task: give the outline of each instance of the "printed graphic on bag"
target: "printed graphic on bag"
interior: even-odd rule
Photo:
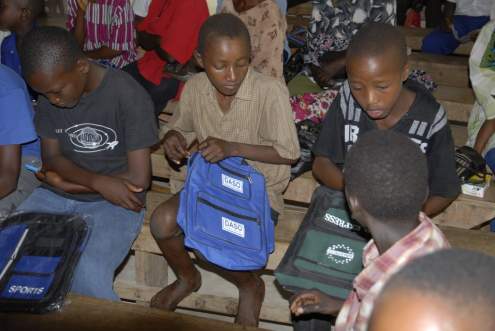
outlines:
[[[223,186],[241,194],[244,192],[243,187],[243,181],[226,175],[222,173],[221,177],[222,179],[222,184]]]
[[[326,251],[327,258],[338,264],[346,264],[350,263],[354,260],[355,254],[352,248],[346,245],[342,244],[336,244],[329,246]]]
[[[357,225],[350,222],[347,212],[343,210],[334,208],[329,208],[326,212],[323,217],[323,220],[344,229],[359,231],[360,227]]]
[[[233,221],[225,217],[222,217],[222,230],[226,231],[240,237],[244,238],[245,236],[245,228],[243,224]]]

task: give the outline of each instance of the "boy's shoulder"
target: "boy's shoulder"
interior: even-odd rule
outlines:
[[[404,85],[407,88],[415,93],[415,99],[408,113],[405,115],[414,120],[429,122],[435,121],[435,118],[439,116],[443,113],[445,113],[444,109],[436,99],[424,86],[417,82],[412,80],[407,80]]]
[[[24,80],[13,70],[7,66],[0,64],[0,94],[8,93],[10,91],[14,89],[25,89],[26,87]]]

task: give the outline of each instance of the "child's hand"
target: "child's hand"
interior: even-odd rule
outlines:
[[[87,8],[89,1],[90,0],[77,0],[77,5],[78,3],[79,9],[83,12],[85,12]]]
[[[187,150],[187,144],[186,140],[182,134],[176,131],[172,130],[165,135],[163,144],[164,148],[165,154],[168,158],[177,164],[180,164],[181,160],[189,156],[191,154]]]
[[[318,290],[307,290],[298,293],[291,298],[290,303],[290,309],[293,314],[297,316],[305,314],[316,313],[331,315],[336,314],[340,309],[342,305],[342,302],[331,297],[325,294]]]
[[[228,142],[217,138],[209,137],[203,141],[199,146],[199,150],[202,155],[208,162],[215,163],[220,161],[232,155],[234,147],[233,143]]]
[[[143,191],[143,189],[136,186],[124,179],[108,176],[100,176],[97,180],[95,186],[96,191],[102,195],[106,200],[114,204],[133,211],[138,212],[144,207],[142,202],[138,198],[135,193],[139,193]]]

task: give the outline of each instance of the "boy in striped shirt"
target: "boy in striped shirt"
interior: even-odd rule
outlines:
[[[136,50],[134,28],[133,22],[134,18],[132,7],[128,0],[68,0],[68,13],[67,28],[75,34],[76,39],[87,57],[97,60],[101,63],[110,65],[116,68],[121,68],[130,63],[136,61]]]

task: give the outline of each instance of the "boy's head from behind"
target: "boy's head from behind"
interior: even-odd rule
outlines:
[[[23,23],[28,24],[33,24],[35,20],[43,14],[44,10],[44,1],[40,0],[0,0],[0,28],[15,31],[17,27],[21,26]]]
[[[391,278],[384,288],[376,302],[369,326],[368,331],[409,331],[424,330],[447,331],[484,331],[495,330],[495,288],[493,284],[493,276],[495,272],[495,257],[471,251],[456,249],[439,251],[415,260],[408,264]]]
[[[398,29],[388,24],[380,23],[370,23],[361,27],[352,40],[346,55],[346,69],[351,90],[353,95],[361,106],[371,119],[378,120],[386,118],[392,111],[398,100],[402,90],[402,83],[408,78],[407,53],[407,47],[404,37]]]
[[[218,14],[209,17],[202,26],[199,33],[198,48],[195,54],[196,59],[200,65],[205,71],[211,83],[222,96],[232,96],[236,94],[246,75],[249,68],[251,50],[249,33],[243,22],[237,17],[231,14]]]
[[[426,159],[419,147],[406,136],[390,130],[375,130],[363,134],[351,148],[347,154],[345,162],[344,175],[345,189],[348,202],[354,218],[366,227],[371,227],[370,220],[393,226],[393,223],[401,222],[416,221],[418,215],[427,196],[428,188],[428,173]]]
[[[34,90],[48,98],[51,103],[58,107],[65,108],[71,108],[77,105],[83,93],[87,83],[90,64],[71,33],[61,28],[55,27],[43,27],[34,29],[27,34],[24,39],[21,46],[20,53],[21,63],[24,76],[29,84]]]

